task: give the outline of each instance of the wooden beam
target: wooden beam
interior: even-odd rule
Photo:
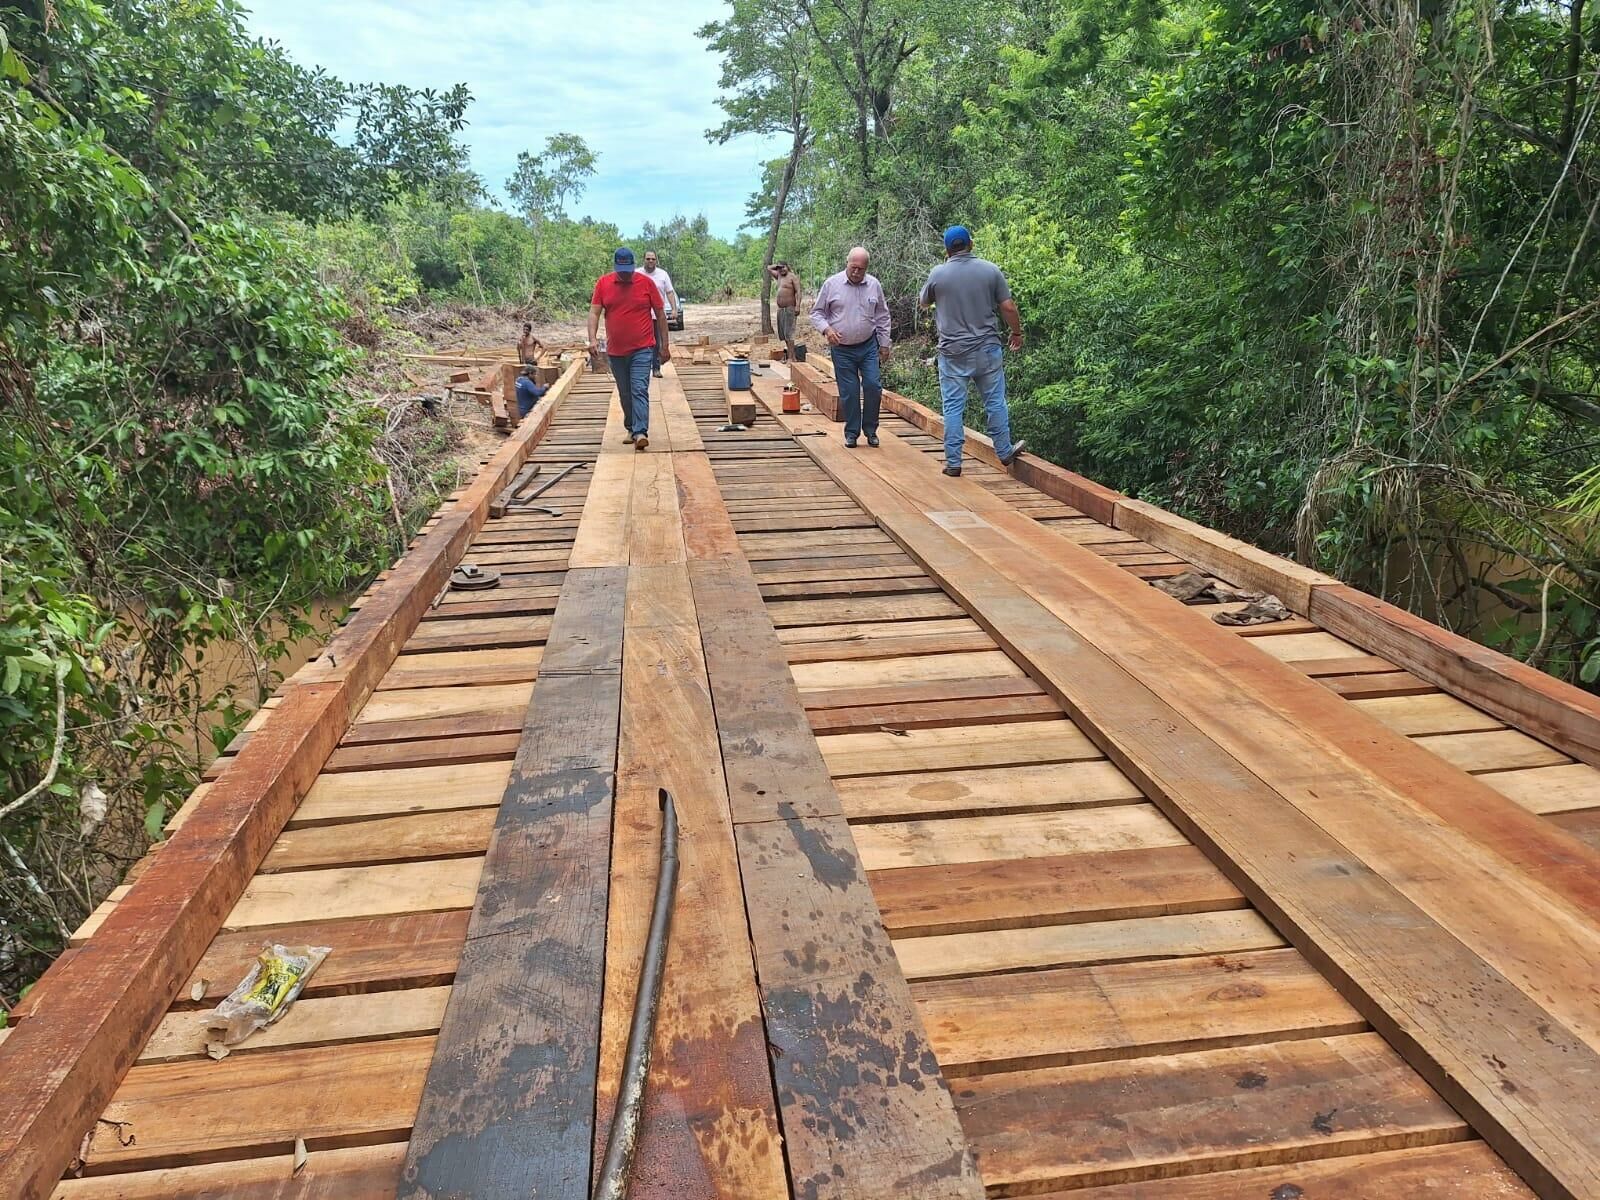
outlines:
[[[285,689],[281,704],[215,780],[215,784],[161,851],[162,869],[143,873],[106,918],[97,936],[42,977],[33,1013],[0,1048],[0,1073],[11,1083],[0,1091],[0,1195],[34,1198],[48,1195],[202,955],[352,719],[417,625],[487,516],[488,503],[540,441],[579,371],[575,366],[513,439],[504,444],[469,488],[404,558],[311,667]]]
[[[832,380],[823,376],[816,368],[808,364],[798,362],[790,365],[790,380],[801,392],[803,399],[810,403],[815,410],[835,422],[842,420],[837,390]]]

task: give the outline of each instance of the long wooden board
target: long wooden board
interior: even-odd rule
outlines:
[[[620,698],[626,569],[612,567],[569,572],[487,857],[466,944],[411,1138],[400,1197],[583,1196],[590,1179]]]

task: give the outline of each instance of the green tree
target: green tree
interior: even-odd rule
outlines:
[[[799,19],[776,16],[770,7],[751,0],[735,0],[728,19],[703,25],[697,32],[722,59],[719,104],[728,116],[722,125],[707,132],[707,138],[721,144],[746,134],[783,134],[789,136],[789,151],[774,184],[755,193],[753,217],[766,209],[767,239],[761,266],[761,329],[768,334],[773,331],[771,304],[772,280],[767,270],[776,260],[778,240],[799,166],[811,142],[810,103],[813,43],[808,28]]]

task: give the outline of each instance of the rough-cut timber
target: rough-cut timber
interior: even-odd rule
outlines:
[[[480,1198],[583,1195],[590,1171],[620,698],[626,571],[616,567],[570,571],[489,848],[468,935],[410,1144],[400,1196],[437,1198],[466,1195]]]

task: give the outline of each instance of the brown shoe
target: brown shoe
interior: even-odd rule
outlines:
[[[634,446],[637,451],[643,451],[648,448],[649,441],[648,436],[640,432],[634,440]]]
[[[954,477],[960,477],[962,474],[962,468],[959,466],[952,467],[947,465],[942,469],[942,473],[947,476]]]

